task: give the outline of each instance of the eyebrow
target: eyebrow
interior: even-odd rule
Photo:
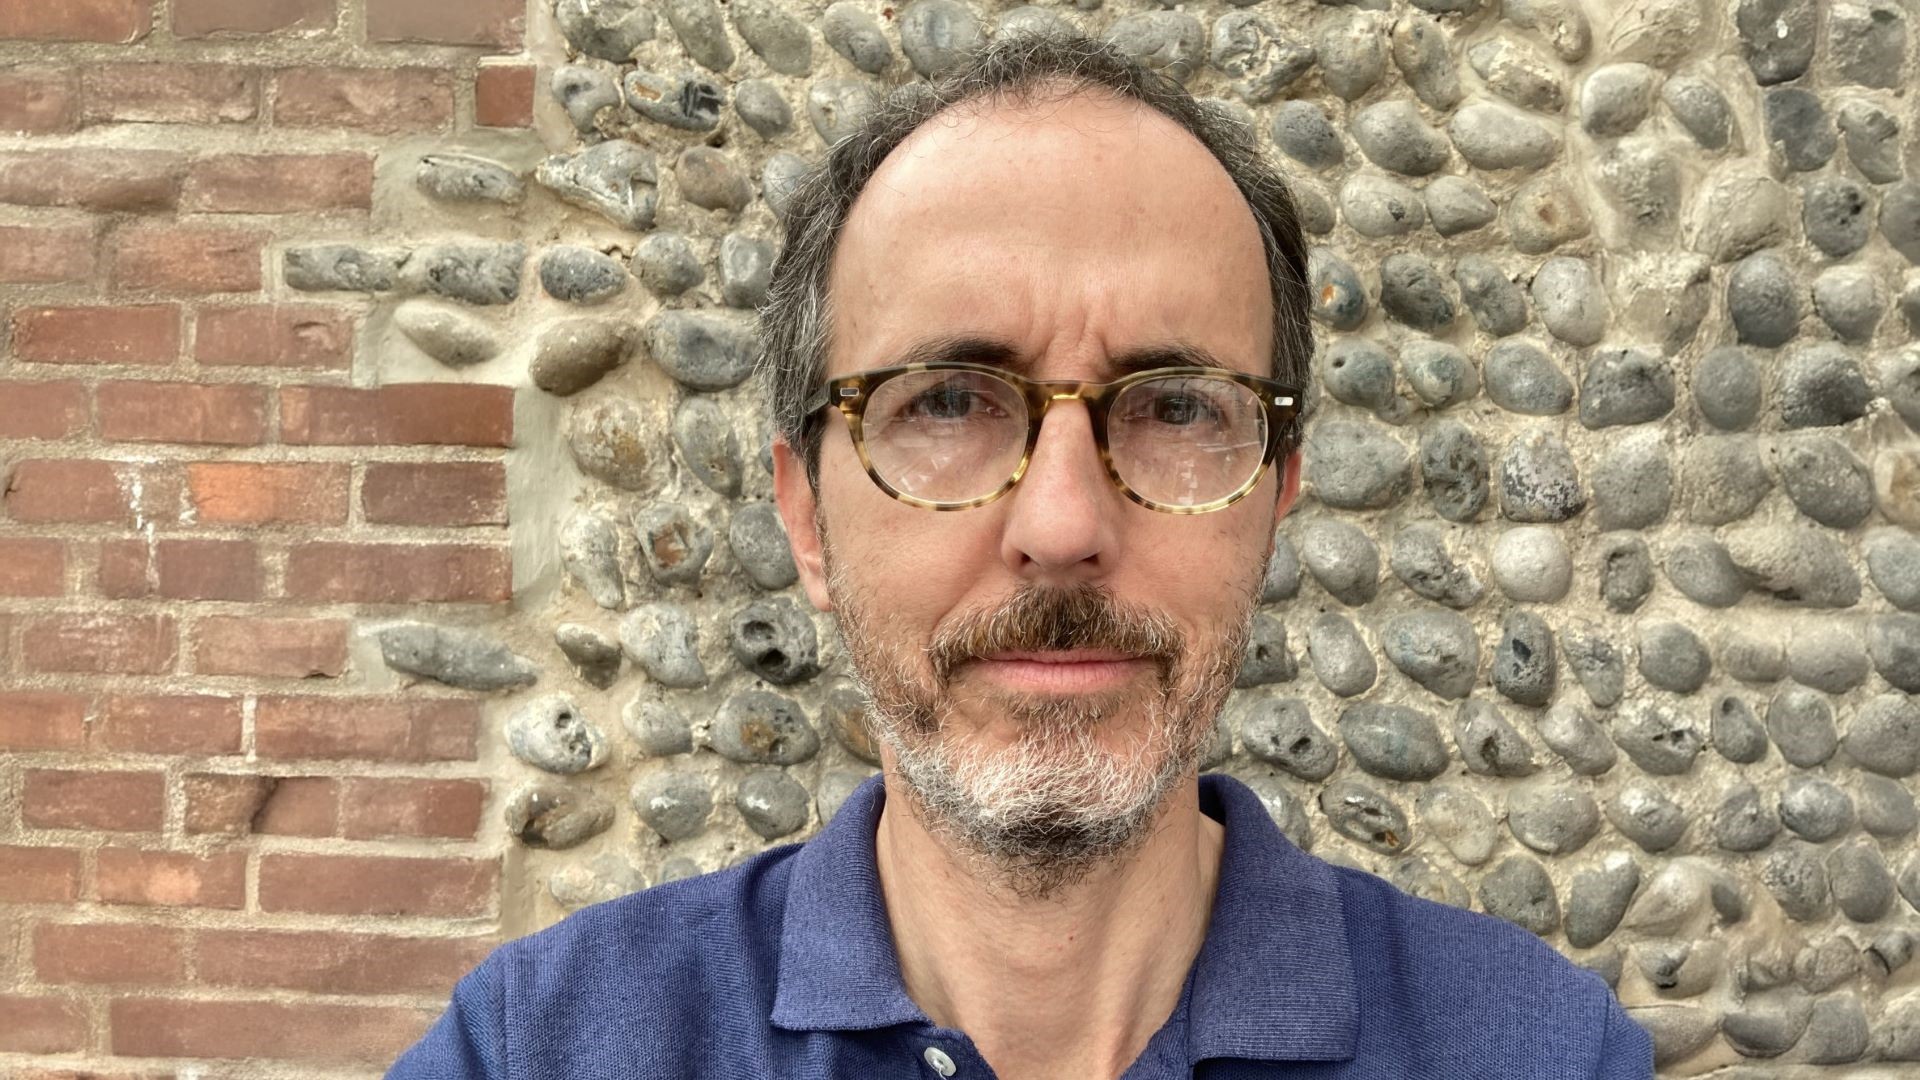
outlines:
[[[1031,372],[1034,360],[1021,354],[1018,348],[1004,340],[981,335],[961,334],[927,339],[910,347],[894,363],[901,365],[944,362],[965,362],[998,366],[1025,375]],[[1228,364],[1204,348],[1191,343],[1176,341],[1135,347],[1105,357],[1105,367],[1116,377],[1151,369],[1175,366],[1194,366],[1233,370]]]

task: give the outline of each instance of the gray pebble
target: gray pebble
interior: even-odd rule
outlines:
[[[1512,834],[1525,846],[1543,854],[1562,855],[1577,851],[1593,838],[1600,828],[1600,812],[1593,799],[1584,788],[1569,785],[1559,778],[1546,776],[1518,785],[1509,791],[1507,801],[1507,822]]]
[[[1643,423],[1659,419],[1671,411],[1675,400],[1675,389],[1672,368],[1665,359],[1630,346],[1611,346],[1593,349],[1581,384],[1579,414],[1582,425],[1590,429]]]
[[[1625,658],[1622,650],[1614,645],[1595,623],[1576,621],[1562,627],[1561,647],[1569,667],[1592,703],[1601,708],[1611,707],[1622,698],[1625,684]]]
[[[283,258],[283,276],[288,287],[300,291],[334,291],[374,293],[390,291],[397,287],[399,270],[407,257],[404,252],[393,250],[372,250],[344,244],[319,244],[286,248]]]
[[[1920,432],[1920,348],[1908,348],[1898,352],[1885,355],[1882,359],[1880,385],[1894,412],[1904,420],[1911,429]],[[1920,271],[1909,271],[1900,299],[1900,306],[1909,328],[1920,330]]]
[[[524,200],[526,189],[523,177],[497,162],[470,155],[451,153],[434,153],[421,156],[415,176],[416,187],[431,198],[452,202],[485,202],[514,205]]]
[[[549,248],[542,254],[538,268],[542,286],[549,295],[564,302],[585,305],[599,304],[617,295],[625,289],[629,276],[619,261],[599,251],[579,245],[561,245]]]
[[[1600,157],[1598,175],[1608,195],[1625,213],[1625,223],[1647,238],[1664,238],[1674,235],[1683,203],[1683,174],[1670,142],[1653,135],[1640,135],[1623,139],[1605,150]],[[1699,264],[1699,275],[1703,283],[1706,276],[1706,263]],[[1699,324],[1697,314],[1688,332]]]
[[[931,79],[958,65],[967,53],[982,43],[983,35],[978,20],[967,6],[954,0],[915,0],[899,17],[898,27],[903,50],[916,72]]]
[[[741,466],[737,441],[733,427],[718,404],[707,396],[690,395],[680,402],[673,419],[673,436],[682,461],[698,480],[713,491],[730,497],[738,495],[741,482]]]
[[[744,42],[777,73],[802,77],[810,73],[812,65],[812,41],[807,25],[771,0],[732,0],[730,7],[735,27]]]
[[[501,348],[493,327],[452,307],[425,300],[408,300],[395,309],[393,319],[394,327],[424,353],[446,366],[457,369],[481,364],[497,356]]]
[[[1233,78],[1235,93],[1248,102],[1262,103],[1270,100],[1296,82],[1312,68],[1317,55],[1311,45],[1286,36],[1264,15],[1245,10],[1228,12],[1215,20],[1210,41],[1210,59],[1214,67]]]
[[[1524,291],[1493,263],[1479,256],[1469,255],[1461,258],[1456,265],[1454,274],[1463,302],[1482,332],[1494,337],[1501,337],[1520,332],[1527,325],[1528,309]]]
[[[1908,611],[1920,611],[1920,538],[1901,528],[1880,528],[1869,533],[1864,544],[1866,563],[1871,579],[1884,596],[1896,607]]]
[[[1779,818],[1752,784],[1742,782],[1728,788],[1714,814],[1713,829],[1716,844],[1724,850],[1742,853],[1762,850],[1772,843],[1780,831]]]
[[[878,19],[866,8],[849,0],[839,0],[827,7],[820,24],[823,40],[858,69],[869,74],[884,74],[892,67],[894,59],[891,43]]]
[[[1674,847],[1684,834],[1689,824],[1688,811],[1662,790],[1643,781],[1624,786],[1608,803],[1606,808],[1607,818],[1619,832],[1649,853],[1664,852]]]
[[[1844,425],[1866,414],[1873,397],[1855,356],[1843,347],[1833,343],[1821,343],[1800,348],[1790,353],[1781,369],[1778,384],[1782,417],[1789,428]]]
[[[1713,746],[1724,758],[1737,764],[1752,764],[1764,757],[1770,744],[1765,730],[1746,701],[1728,693],[1718,698],[1710,710],[1710,736]]]
[[[708,677],[698,654],[696,626],[690,613],[680,605],[657,603],[637,607],[624,618],[619,629],[620,643],[628,658],[641,667],[651,679],[667,687],[689,689],[704,686]]]
[[[570,45],[583,54],[616,63],[631,62],[639,46],[653,39],[656,31],[656,17],[652,8],[639,0],[558,0],[554,9],[560,29]]]
[[[549,157],[536,169],[535,180],[566,202],[599,213],[613,223],[631,231],[645,231],[653,226],[657,201],[657,166],[654,154],[630,142],[616,139],[603,142],[574,154]]]
[[[1462,158],[1478,169],[1496,171],[1511,169],[1534,170],[1546,167],[1560,152],[1560,141],[1551,128],[1523,112],[1508,105],[1484,101],[1469,104],[1458,110],[1449,122],[1447,130]]]
[[[749,127],[763,138],[772,139],[789,131],[793,123],[792,109],[783,91],[774,82],[764,79],[748,79],[735,83],[733,105],[736,112]]]
[[[624,321],[577,318],[554,323],[542,330],[535,346],[535,354],[529,365],[529,377],[537,388],[557,396],[568,396],[589,388],[627,360],[632,344],[631,326]]]
[[[620,107],[625,102],[620,87],[612,75],[596,66],[580,65],[562,65],[554,70],[549,82],[549,93],[560,104],[579,133],[589,135],[597,133],[601,110]]]
[[[1721,1022],[1721,1032],[1727,1042],[1739,1053],[1750,1058],[1775,1058],[1793,1047],[1803,1034],[1811,1012],[1810,1004],[1802,999],[1789,1002],[1752,1004],[1724,1015]]]
[[[611,827],[615,813],[613,805],[604,798],[554,782],[542,781],[522,785],[509,797],[503,815],[508,833],[530,848],[558,850],[574,847]]]
[[[1871,339],[1884,314],[1887,298],[1876,273],[1867,266],[1850,265],[1826,268],[1816,276],[1813,286],[1814,309],[1840,339],[1852,342],[1864,342]]]
[[[1773,480],[1762,461],[1756,440],[1747,436],[1707,436],[1693,439],[1683,452],[1681,471],[1686,480],[1683,490],[1690,520],[1709,525],[1726,524],[1748,515],[1772,489]],[[1696,392],[1700,388],[1696,371]]]
[[[1885,693],[1871,698],[1858,707],[1848,727],[1845,748],[1847,757],[1863,768],[1888,777],[1905,778],[1920,768],[1920,705],[1903,693]]]
[[[1478,895],[1487,913],[1507,920],[1543,937],[1554,932],[1560,925],[1561,914],[1553,883],[1546,870],[1537,860],[1524,856],[1510,856],[1499,863],[1480,882]]]
[[[1510,411],[1527,415],[1556,415],[1566,411],[1572,405],[1573,389],[1571,382],[1545,350],[1528,340],[1509,340],[1496,343],[1487,353],[1485,378],[1488,397],[1496,404]]]
[[[1323,236],[1331,232],[1337,223],[1336,212],[1330,199],[1317,188],[1304,183],[1295,183],[1292,189],[1296,210],[1301,227],[1305,233],[1316,236]]]
[[[1460,102],[1463,93],[1449,35],[1438,19],[1426,15],[1409,13],[1395,22],[1390,35],[1390,49],[1393,60],[1409,87],[1422,102],[1436,110],[1448,110]]]
[[[1842,913],[1855,922],[1873,922],[1883,917],[1891,910],[1895,892],[1893,878],[1878,850],[1870,841],[1858,840],[1838,847],[1828,854],[1826,867],[1833,896]]]
[[[552,694],[530,700],[516,708],[508,717],[506,731],[509,750],[522,762],[555,774],[576,774],[596,768],[606,760],[608,751],[605,737],[598,727],[586,718],[572,698],[564,694]]]
[[[1691,247],[1720,263],[1731,262],[1770,245],[1786,242],[1793,209],[1786,187],[1753,163],[1729,163],[1712,175],[1700,197]]]
[[[788,597],[775,597],[758,601],[736,612],[729,620],[729,642],[736,659],[751,672],[776,685],[788,685],[808,679],[819,672],[817,635],[811,619]]]
[[[1356,764],[1370,774],[1393,780],[1409,781],[1433,779],[1446,770],[1448,763],[1446,748],[1437,724],[1426,713],[1402,706],[1376,703],[1360,703],[1346,706],[1336,723],[1340,734]]]
[[[1729,314],[1742,343],[1771,348],[1785,344],[1797,334],[1802,311],[1802,289],[1792,268],[1773,251],[1762,251],[1738,262],[1728,277],[1727,302]]]
[[[1266,566],[1259,601],[1264,604],[1271,604],[1297,595],[1301,574],[1301,567],[1297,553],[1290,539],[1276,532],[1272,554]]]
[[[1868,468],[1844,443],[1827,436],[1809,434],[1783,437],[1771,447],[1775,469],[1788,496],[1800,511],[1819,523],[1838,529],[1850,528],[1864,520],[1873,509],[1873,490]]]
[[[1322,28],[1316,42],[1322,80],[1327,89],[1348,102],[1364,96],[1385,74],[1387,51],[1379,23],[1363,15],[1350,14],[1329,22]]]
[[[1427,785],[1418,797],[1417,807],[1424,825],[1460,863],[1479,866],[1488,859],[1498,841],[1495,831],[1495,821],[1481,800],[1466,788],[1448,784]]]
[[[678,709],[643,694],[629,703],[622,712],[622,724],[644,755],[655,757],[692,753],[694,746],[690,720]]]
[[[797,703],[782,695],[764,690],[745,690],[735,694],[724,703],[715,718],[709,740],[713,749],[727,760],[749,764],[791,765],[811,759],[819,750],[819,736]]]
[[[559,542],[563,566],[567,573],[602,609],[617,610],[624,606],[625,598],[624,578],[620,567],[618,527],[610,518],[583,510],[573,513],[562,526]]]
[[[1511,242],[1515,250],[1527,254],[1544,254],[1561,245],[1586,236],[1592,231],[1592,220],[1586,208],[1585,196],[1561,173],[1550,172],[1534,176],[1515,189],[1505,205],[1505,219]]]
[[[1269,128],[1270,136],[1281,151],[1308,168],[1323,171],[1344,161],[1344,145],[1322,108],[1313,102],[1301,99],[1290,99],[1273,108]]]
[[[1831,159],[1838,147],[1838,138],[1833,122],[1816,94],[1797,86],[1769,88],[1764,94],[1765,127],[1769,143],[1781,153],[1789,170],[1805,172],[1819,169]]]
[[[1568,943],[1576,948],[1590,948],[1603,942],[1618,925],[1639,885],[1641,872],[1632,857],[1623,852],[1611,852],[1586,868],[1576,872],[1570,881],[1565,916],[1565,927]]]
[[[704,831],[712,810],[712,796],[705,779],[692,774],[668,771],[649,773],[635,781],[630,790],[630,802],[640,820],[668,842],[690,839]]]
[[[1820,997],[1813,1002],[1806,1033],[1798,1044],[1798,1053],[1811,1063],[1827,1065],[1858,1061],[1865,1055],[1872,1040],[1865,1011],[1857,996],[1849,993]]]
[[[796,581],[798,575],[787,536],[775,505],[757,501],[735,509],[729,523],[728,534],[729,546],[736,560],[752,582],[761,589],[772,590],[784,589]]]
[[[694,205],[708,210],[723,210],[739,214],[752,200],[755,191],[747,173],[724,151],[708,146],[693,146],[683,150],[675,164],[675,174],[681,198]]]
[[[873,85],[864,80],[848,78],[824,78],[815,80],[807,87],[806,110],[810,122],[822,142],[830,146],[857,132],[864,121],[879,105],[880,98]]]
[[[1328,420],[1312,426],[1305,442],[1305,474],[1319,500],[1336,509],[1375,509],[1389,506],[1406,495],[1411,488],[1410,461],[1406,447],[1377,425],[1357,421]]]
[[[1389,316],[1409,326],[1428,332],[1441,331],[1453,322],[1455,315],[1455,304],[1447,288],[1446,279],[1425,257],[1404,253],[1388,255],[1381,265],[1381,305]]]
[[[812,796],[806,787],[778,767],[752,770],[742,778],[736,790],[734,804],[742,818],[755,833],[766,840],[773,840],[797,831],[806,825]]]
[[[1712,608],[1727,608],[1738,602],[1747,592],[1746,580],[1724,546],[1706,530],[1688,530],[1675,536],[1667,548],[1661,565],[1670,583],[1681,593],[1696,603]]]
[[[1390,566],[1396,576],[1416,593],[1454,608],[1466,608],[1477,602],[1485,594],[1485,587],[1471,566],[1455,558],[1440,528],[1430,524],[1414,524],[1400,530],[1394,535]]]
[[[1825,917],[1830,909],[1829,883],[1818,848],[1803,841],[1791,840],[1772,851],[1763,865],[1761,877],[1763,883],[1789,918],[1803,922],[1813,922]]]
[[[1450,237],[1475,230],[1491,223],[1498,214],[1495,205],[1480,188],[1471,181],[1458,176],[1440,176],[1430,183],[1423,192],[1428,216],[1436,231],[1443,236]]]
[[[1605,137],[1627,135],[1639,126],[1651,112],[1657,73],[1643,63],[1616,63],[1602,66],[1589,75],[1582,87],[1580,105],[1583,126],[1589,134]]]
[[[1744,48],[1746,59],[1757,81],[1764,86],[1791,81],[1807,71],[1813,58],[1817,33],[1817,9],[1813,0],[1739,0],[1734,6],[1735,25]]]
[[[1600,563],[1600,592],[1603,600],[1616,612],[1629,613],[1637,609],[1650,593],[1654,583],[1653,567],[1650,550],[1644,539],[1629,533],[1602,534],[1598,552]]]
[[[596,628],[578,623],[563,623],[555,628],[554,642],[582,680],[597,689],[606,689],[616,681],[620,670],[622,655],[618,642],[612,637]]]
[[[1590,263],[1582,259],[1556,256],[1546,261],[1535,274],[1531,287],[1532,300],[1541,322],[1555,337],[1577,346],[1595,345],[1605,332],[1608,311],[1604,290],[1598,273]]]
[[[1328,593],[1349,606],[1360,606],[1371,600],[1377,592],[1380,565],[1378,549],[1366,532],[1348,521],[1329,518],[1315,518],[1303,526],[1298,542],[1301,560],[1310,574]]]
[[[874,765],[880,764],[879,745],[868,714],[869,701],[864,693],[856,686],[841,681],[831,687],[823,704],[821,722],[844,748],[860,759]]]
[[[1380,674],[1379,665],[1352,622],[1339,613],[1328,611],[1315,619],[1308,633],[1308,656],[1313,664],[1313,674],[1330,690],[1342,698],[1350,698],[1371,689]]]
[[[1883,2],[1836,4],[1830,12],[1828,22],[1828,50],[1835,69],[1843,80],[1869,87],[1892,88],[1899,86],[1907,48],[1906,16],[1897,5]]]
[[[714,547],[713,531],[696,520],[683,507],[667,504],[655,504],[642,510],[634,519],[639,549],[652,577],[660,583],[670,585],[697,585]]]
[[[534,662],[513,652],[509,647],[482,632],[466,628],[411,622],[384,627],[376,634],[384,663],[391,669],[461,689],[483,692],[521,688],[536,683],[540,671]]]
[[[1533,429],[1514,438],[1503,452],[1499,466],[1501,514],[1510,520],[1525,523],[1568,521],[1586,507],[1587,501],[1571,452],[1558,436],[1545,429]]]
[[[1287,645],[1285,625],[1268,613],[1257,613],[1252,623],[1241,666],[1234,683],[1238,689],[1279,682],[1292,681],[1298,674],[1297,663]]]
[[[1875,668],[1884,680],[1897,689],[1909,693],[1920,693],[1920,615],[1906,614],[1879,614],[1872,617],[1867,627],[1867,649]]]
[[[1895,116],[1877,103],[1861,98],[1854,98],[1841,102],[1837,114],[1838,122],[1850,161],[1870,182],[1884,184],[1900,181],[1903,170],[1899,121]]]
[[[1465,50],[1468,64],[1479,74],[1489,90],[1515,104],[1544,113],[1558,113],[1567,101],[1561,65],[1528,43],[1514,37],[1497,37],[1481,41]]]
[[[710,391],[730,388],[743,382],[752,372],[757,347],[755,321],[750,313],[725,311],[668,309],[660,312],[645,325],[646,342],[654,361],[680,384],[694,390]]]
[[[1318,805],[1333,829],[1342,836],[1384,854],[1399,854],[1412,843],[1412,835],[1405,813],[1390,800],[1365,784],[1349,780],[1342,780],[1323,785],[1317,799]]]
[[[1782,688],[1769,702],[1766,712],[1766,726],[1773,741],[1788,762],[1802,768],[1810,768],[1823,764],[1833,756],[1838,744],[1832,709],[1824,694],[1803,687],[1790,685]]]
[[[437,245],[416,250],[401,270],[402,285],[412,291],[432,294],[479,306],[507,305],[517,300],[528,249],[523,243],[505,244],[453,244]]]
[[[1631,712],[1615,720],[1614,741],[1643,771],[1656,775],[1682,775],[1689,771],[1694,760],[1705,746],[1707,735],[1694,721],[1669,705],[1659,702],[1641,702]]]
[[[1920,827],[1920,811],[1913,796],[1901,782],[1888,776],[1862,774],[1855,779],[1854,795],[1857,813],[1861,827],[1874,836],[1891,839],[1902,839],[1912,836]],[[1851,756],[1852,735],[1850,731],[1849,751]]]
[[[1409,385],[1422,402],[1433,409],[1441,409],[1468,401],[1477,394],[1480,384],[1479,372],[1472,362],[1461,350],[1447,343],[1423,339],[1406,342],[1401,349],[1401,367]]]
[[[1860,582],[1842,546],[1831,536],[1813,529],[1790,526],[1759,526],[1728,530],[1725,541],[1735,563],[1749,579],[1753,587],[1784,601],[1815,607],[1848,607],[1859,601]]]
[[[1388,868],[1386,879],[1397,888],[1409,895],[1465,909],[1471,907],[1471,894],[1466,885],[1451,873],[1425,857],[1416,855],[1393,861]]]
[[[1673,472],[1664,433],[1656,429],[1631,431],[1602,453],[1590,476],[1590,483],[1597,526],[1606,530],[1645,528],[1663,521],[1670,510],[1673,481]]]
[[[1576,63],[1586,58],[1592,46],[1591,26],[1579,5],[1571,0],[1505,0],[1501,5],[1501,15],[1507,21],[1519,27],[1533,31],[1546,42],[1560,59],[1569,63]]]
[[[735,55],[718,5],[711,0],[661,0],[666,16],[691,58],[714,72],[723,72],[732,65]]]
[[[727,305],[739,308],[758,308],[765,300],[775,256],[771,246],[762,240],[739,232],[730,232],[723,237],[719,247],[718,261],[722,298]]]
[[[1782,822],[1788,829],[1810,841],[1817,843],[1833,839],[1852,827],[1854,820],[1852,801],[1839,787],[1823,779],[1803,774],[1793,774],[1788,777],[1778,806]]]
[[[1237,726],[1243,748],[1257,759],[1271,763],[1304,780],[1317,783],[1331,775],[1338,763],[1338,747],[1332,738],[1314,722],[1307,704],[1299,699],[1243,698],[1237,709],[1239,716]]]
[[[1425,204],[1418,192],[1399,182],[1384,176],[1367,173],[1354,173],[1340,190],[1340,205],[1348,225],[1360,235],[1375,239],[1407,235],[1420,229],[1426,222]]]
[[[1776,682],[1785,677],[1786,671],[1784,642],[1778,634],[1745,629],[1736,625],[1727,629],[1722,638],[1718,652],[1718,662],[1726,673],[1743,682],[1761,684]]]
[[[1127,55],[1149,68],[1161,71],[1183,84],[1204,64],[1208,53],[1206,32],[1198,18],[1183,11],[1149,11],[1121,17],[1112,24],[1105,38]]]
[[[1385,410],[1395,398],[1395,378],[1393,362],[1386,352],[1373,342],[1358,338],[1342,338],[1321,355],[1319,377],[1326,391],[1337,401],[1377,411]]]
[[[1872,206],[1866,188],[1848,177],[1826,174],[1808,181],[1802,193],[1802,221],[1809,241],[1832,258],[1843,258],[1864,246],[1870,237],[1873,225]]]
[[[1419,445],[1419,464],[1422,488],[1437,514],[1449,521],[1466,522],[1476,518],[1489,498],[1489,471],[1484,447],[1470,429],[1455,419],[1442,419],[1423,427]]]
[[[1417,106],[1405,100],[1390,99],[1363,107],[1351,116],[1349,123],[1356,142],[1369,159],[1384,169],[1409,176],[1427,176],[1445,167],[1450,155],[1447,139],[1422,119]]]
[[[1463,615],[1447,610],[1429,610],[1397,615],[1386,621],[1380,635],[1383,651],[1398,669],[1436,695],[1450,699],[1464,698],[1475,684],[1479,659],[1478,638],[1472,625]]]
[[[1538,768],[1531,745],[1505,717],[1497,705],[1484,699],[1469,698],[1460,705],[1455,717],[1453,733],[1463,761],[1471,772],[1482,775],[1517,777],[1532,775]]]
[[[1733,132],[1731,109],[1725,97],[1711,81],[1695,75],[1680,75],[1666,80],[1661,89],[1662,99],[1674,116],[1701,147],[1711,150],[1726,148]]]
[[[632,109],[647,119],[673,129],[698,132],[712,131],[718,126],[727,95],[720,84],[691,71],[663,72],[637,70],[627,74],[623,81],[624,98]]]
[[[1313,248],[1309,255],[1309,282],[1313,299],[1310,314],[1318,321],[1336,330],[1352,330],[1366,319],[1370,304],[1364,285],[1352,265],[1327,248]]]
[[[1545,620],[1533,612],[1513,611],[1504,619],[1491,673],[1492,682],[1499,692],[1519,704],[1544,707],[1553,696],[1557,672],[1553,636]]]

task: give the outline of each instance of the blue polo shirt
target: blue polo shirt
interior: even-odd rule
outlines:
[[[548,929],[503,944],[458,982],[446,1013],[387,1073],[388,1080],[633,1080],[637,1078],[988,1078],[994,1075],[965,1032],[933,1023],[905,992],[876,869],[874,836],[886,793],[877,774],[860,785],[823,830],[807,842],[776,846],[725,870],[668,883],[578,910]],[[1624,1013],[1601,978],[1569,962],[1532,934],[1501,920],[1406,895],[1372,874],[1335,866],[1300,851],[1280,833],[1255,791],[1228,774],[1199,776],[1200,808],[1225,826],[1218,890],[1205,938],[1174,1009],[1123,1079],[1280,1077],[1322,1080],[1645,1080],[1653,1075],[1651,1039]]]

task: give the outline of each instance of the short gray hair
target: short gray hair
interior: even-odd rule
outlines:
[[[1313,345],[1306,249],[1295,204],[1285,181],[1260,153],[1250,128],[1223,111],[1199,102],[1171,77],[1145,67],[1110,44],[1075,33],[1019,32],[1000,37],[969,55],[962,64],[933,83],[914,82],[893,89],[852,133],[835,142],[822,160],[797,179],[786,202],[784,245],[773,267],[766,300],[759,308],[761,332],[758,368],[766,386],[774,433],[802,454],[809,482],[817,487],[822,425],[804,407],[825,378],[832,306],[827,292],[831,259],[852,206],[878,167],[908,136],[942,110],[971,100],[1024,100],[1057,83],[1067,94],[1100,89],[1140,102],[1171,118],[1212,152],[1249,204],[1261,233],[1274,303],[1272,377],[1305,390]],[[1283,454],[1299,446],[1303,415],[1297,412],[1292,431],[1283,432]]]

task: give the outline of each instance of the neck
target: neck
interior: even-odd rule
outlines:
[[[895,771],[886,771],[887,794],[876,834],[877,867],[908,994],[936,1024],[964,1031],[1003,1080],[1056,1076],[1117,1077],[1133,1062],[1173,1011],[1206,933],[1218,879],[1225,828],[1199,809],[1197,783],[1191,776],[1170,793],[1145,843],[1042,901],[1023,900],[970,873],[966,860],[921,820]]]

